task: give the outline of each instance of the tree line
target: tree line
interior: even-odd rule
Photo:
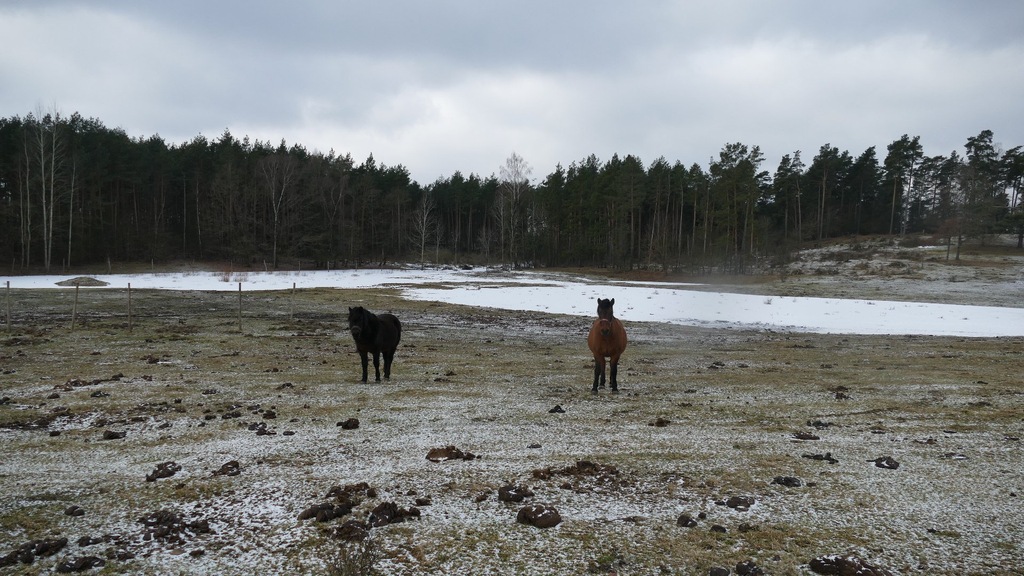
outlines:
[[[105,262],[191,260],[229,262],[240,267],[345,267],[413,261],[443,263],[498,263],[508,266],[601,266],[668,270],[745,272],[752,264],[782,257],[804,242],[854,235],[932,234],[957,244],[965,238],[1013,232],[1024,247],[1024,219],[1020,199],[1024,168],[1023,147],[1000,150],[988,129],[966,139],[963,151],[935,157],[924,155],[919,137],[902,136],[887,146],[883,157],[873,146],[856,156],[825,143],[808,162],[799,150],[785,155],[771,173],[758,146],[730,142],[705,166],[658,158],[647,164],[634,155],[577,159],[536,180],[528,161],[515,152],[490,176],[457,173],[423,185],[412,180],[406,167],[377,164],[372,155],[358,164],[350,155],[306,150],[302,145],[238,139],[227,130],[213,141],[201,135],[183,144],[167,144],[161,137],[133,138],[92,118],[39,111],[20,117],[0,118],[0,257],[14,272],[62,269]]]

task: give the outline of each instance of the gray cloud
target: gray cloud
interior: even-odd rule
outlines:
[[[808,160],[826,142],[855,154],[876,145],[882,158],[886,144],[906,133],[921,136],[927,154],[947,154],[985,128],[1008,146],[1024,144],[1024,39],[1016,28],[1024,19],[1024,4],[1007,0],[969,4],[947,1],[825,3],[808,1],[570,2],[519,1],[497,5],[456,0],[372,2],[89,2],[45,0],[0,5],[0,35],[12,49],[0,52],[0,116],[23,115],[41,105],[96,118],[133,136],[159,134],[170,143],[181,143],[201,134],[214,139],[224,130],[275,143],[281,139],[318,149],[407,166],[421,184],[460,170],[489,176],[515,150],[534,166],[535,178],[588,155],[637,154],[646,164],[659,157],[704,165],[729,141],[761,146],[771,171],[781,155],[800,149]]]

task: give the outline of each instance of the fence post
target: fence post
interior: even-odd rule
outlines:
[[[131,333],[133,330],[132,300],[131,284],[129,281],[128,286],[128,316],[129,332]]]
[[[242,331],[242,284],[240,281],[238,284],[238,323],[240,334]]]
[[[11,322],[10,299],[10,281],[6,281],[6,306],[5,304],[6,311],[6,322],[7,330],[10,331],[11,329]]]
[[[290,321],[294,321],[294,312],[296,284],[297,283],[293,282],[291,298],[290,303]]]
[[[71,324],[71,331],[75,330],[74,329],[77,317],[77,309],[79,294],[80,285],[76,283],[75,288],[75,293],[73,306],[73,310]]]

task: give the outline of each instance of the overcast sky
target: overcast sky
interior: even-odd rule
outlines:
[[[637,155],[647,165],[659,157],[704,166],[729,142],[760,146],[772,173],[782,155],[800,149],[807,164],[826,142],[855,156],[874,145],[881,161],[887,145],[904,134],[920,136],[926,155],[950,154],[983,129],[991,129],[1004,149],[1024,144],[1024,3],[1018,0],[698,1],[520,1],[441,0],[141,1],[0,0],[0,117],[23,116],[40,109],[95,118],[134,137],[160,136],[169,144],[180,144],[200,135],[216,140],[227,128],[235,137],[301,144],[311,150],[351,153],[358,164],[372,153],[378,163],[405,165],[422,185],[456,172],[495,175],[513,150],[525,159],[539,182],[555,168],[594,154],[603,162],[614,153]]]

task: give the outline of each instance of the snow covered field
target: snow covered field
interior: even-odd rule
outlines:
[[[113,288],[180,290],[234,291],[240,284],[244,291],[282,290],[326,287],[356,289],[383,286],[401,288],[406,298],[492,308],[587,316],[594,314],[595,298],[616,298],[616,315],[626,321],[664,322],[682,325],[731,328],[756,328],[811,333],[917,335],[985,337],[1024,335],[1024,308],[926,303],[902,301],[740,294],[710,290],[705,286],[677,283],[600,280],[572,274],[443,269],[411,269],[381,270],[351,270],[294,272],[250,272],[231,275],[209,272],[93,276]],[[0,286],[9,281],[12,288],[57,288],[67,275],[0,277]],[[1024,297],[1024,282],[1016,286]],[[982,282],[977,288],[982,295],[986,287]]]
[[[725,286],[612,279],[566,273],[439,269],[93,275],[108,286],[81,290],[87,321],[69,331],[70,276],[0,277],[13,291],[15,322],[0,351],[0,557],[30,543],[67,541],[55,554],[4,569],[13,574],[50,573],[62,562],[103,560],[108,574],[352,573],[337,554],[348,550],[383,574],[708,574],[710,569],[752,562],[774,576],[810,576],[812,558],[851,554],[901,575],[1019,575],[1024,520],[1018,513],[1024,458],[1020,374],[1024,372],[1020,258],[992,260],[987,267],[948,264],[911,255],[910,265],[835,259],[825,252],[795,263],[807,270],[781,281]],[[359,384],[358,361],[343,322],[346,305],[396,312],[405,326],[390,382]],[[621,394],[591,394],[592,363],[584,341],[597,297],[613,298],[631,337],[619,371]],[[337,537],[345,521],[369,522],[372,509],[384,504],[418,508],[417,519],[373,528],[362,552]],[[371,486],[348,516],[321,522],[301,517],[309,507],[333,500],[333,487]],[[557,507],[563,523],[546,531],[515,522],[520,506],[536,503]],[[424,456],[448,445],[481,458],[433,463]],[[141,311],[129,333],[122,293],[130,281]],[[534,492],[521,503],[500,501],[498,492],[508,485]],[[244,326],[235,317],[239,282],[247,296]],[[147,480],[169,462],[172,476]],[[679,525],[684,513],[697,521],[693,527]],[[752,505],[729,507],[734,497]]]

